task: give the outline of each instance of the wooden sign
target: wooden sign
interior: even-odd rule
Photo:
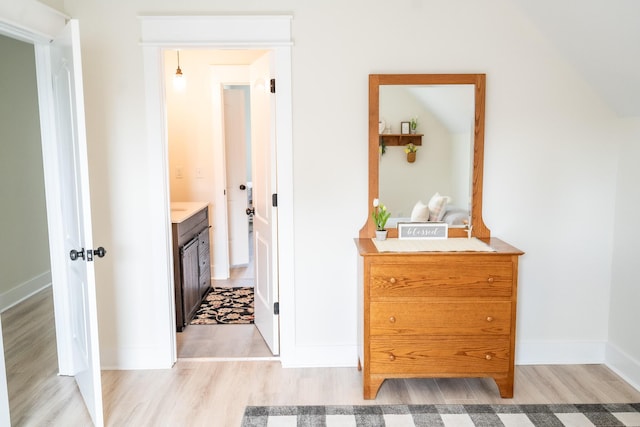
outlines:
[[[398,223],[398,239],[444,239],[448,238],[448,224],[443,222],[427,222],[419,223]]]

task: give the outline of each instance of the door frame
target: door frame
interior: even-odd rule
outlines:
[[[164,284],[165,303],[158,307],[158,318],[164,319],[170,366],[177,361],[174,300],[174,286],[172,268],[171,230],[168,161],[168,142],[166,128],[166,109],[164,103],[164,50],[180,48],[227,49],[260,49],[271,50],[275,55],[277,88],[276,95],[276,112],[278,203],[279,228],[278,233],[279,248],[278,265],[274,266],[279,272],[280,314],[280,361],[286,365],[289,355],[293,356],[295,340],[294,307],[293,166],[292,131],[291,16],[280,15],[276,16],[140,16],[145,84],[150,211],[154,213],[150,218],[151,226],[158,233],[152,233],[151,255],[159,268],[155,269],[150,279],[159,284]]]

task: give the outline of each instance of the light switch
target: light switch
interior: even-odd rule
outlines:
[[[176,178],[179,179],[183,178],[183,167],[179,166],[177,167],[176,168]]]
[[[203,173],[202,168],[196,168],[196,178],[200,179],[204,178],[204,177]]]

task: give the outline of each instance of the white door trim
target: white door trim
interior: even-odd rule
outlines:
[[[287,354],[292,354],[295,341],[294,306],[293,165],[292,135],[291,16],[141,16],[141,41],[143,48],[146,101],[147,141],[149,157],[149,176],[150,224],[153,230],[152,256],[159,268],[154,270],[152,280],[163,289],[164,301],[158,308],[158,317],[165,325],[166,355],[161,356],[168,368],[177,360],[171,244],[169,183],[168,178],[168,151],[165,116],[163,50],[188,47],[246,49],[269,49],[274,52],[277,85],[276,102],[277,167],[279,228],[278,232],[279,250],[278,264],[280,301],[280,351],[282,363],[286,364]]]
[[[16,2],[4,1],[0,3],[0,33],[15,39],[34,44],[43,43],[47,43],[57,35],[64,28],[66,21],[69,17],[63,13],[41,3],[36,1],[22,1]]]

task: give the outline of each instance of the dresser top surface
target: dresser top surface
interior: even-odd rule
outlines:
[[[400,254],[404,256],[444,255],[507,255],[522,255],[524,252],[497,238],[492,237],[490,238],[482,238],[478,239],[486,244],[494,250],[490,252],[484,251],[431,251],[409,252],[382,252],[378,250],[372,238],[354,238],[359,254],[363,256],[396,256]]]

